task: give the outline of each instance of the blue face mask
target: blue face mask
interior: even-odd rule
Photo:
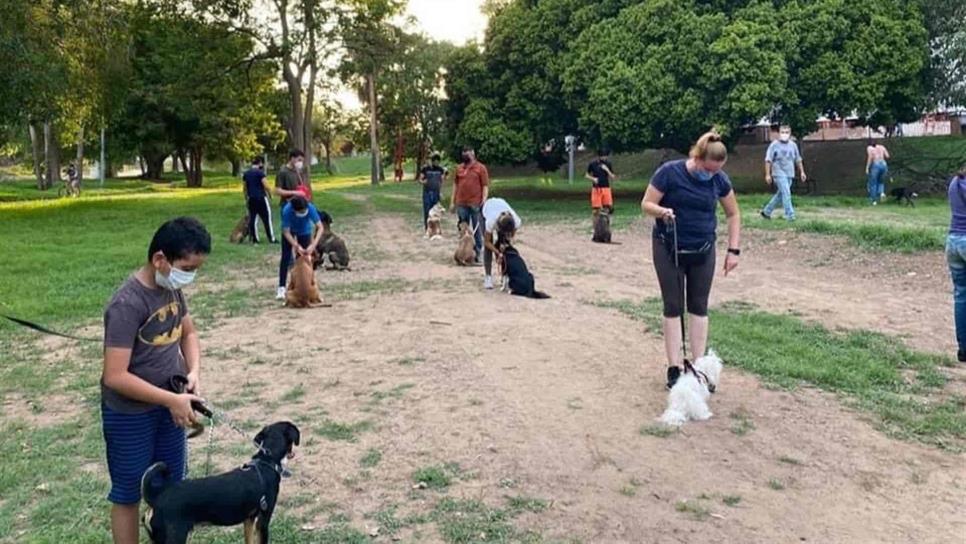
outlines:
[[[700,181],[705,182],[709,181],[713,178],[715,174],[706,170],[702,169],[698,169],[691,174]]]

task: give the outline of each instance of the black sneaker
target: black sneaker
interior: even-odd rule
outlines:
[[[966,363],[966,350],[958,350],[957,357],[959,362],[964,363]]]
[[[677,366],[671,366],[667,368],[667,381],[666,388],[671,389],[675,385],[679,378],[681,374],[681,368]]]
[[[772,219],[770,215],[766,214],[764,210],[759,211],[759,215],[763,218],[767,220],[771,220]]]

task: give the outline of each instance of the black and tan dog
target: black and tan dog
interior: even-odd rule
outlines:
[[[911,189],[904,187],[899,187],[890,191],[890,195],[894,198],[897,204],[905,204],[912,207],[915,207],[915,199],[917,199],[919,195]]]
[[[535,281],[526,264],[516,248],[512,244],[515,233],[514,221],[511,215],[507,214],[497,220],[497,240],[495,245],[501,256],[498,263],[503,281],[503,290],[508,290],[511,294],[536,299],[547,299],[551,297],[545,293],[535,289]]]
[[[325,258],[328,257],[330,266],[326,267],[327,270],[350,270],[349,266],[350,256],[345,241],[331,231],[332,217],[325,213],[321,219],[323,227],[323,233],[317,248],[314,267],[317,268],[324,265]]]
[[[593,218],[594,219],[592,241],[598,243],[612,243],[611,226],[610,228],[611,218],[611,208],[605,207],[599,210],[595,210]]]
[[[165,476],[167,469],[164,463],[155,463],[142,476],[142,495],[148,506],[141,520],[154,544],[186,544],[190,532],[198,525],[232,526],[244,523],[245,544],[266,544],[269,540],[269,526],[277,501],[283,469],[281,463],[284,458],[294,456],[293,446],[300,444],[300,431],[294,424],[286,421],[272,424],[262,429],[253,439],[260,449],[249,463],[228,473],[194,480],[186,480],[157,487],[154,483],[156,478]]]

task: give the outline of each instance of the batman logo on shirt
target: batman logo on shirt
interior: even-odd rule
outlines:
[[[166,346],[180,341],[182,333],[182,306],[175,300],[159,309],[146,320],[139,330],[138,337],[141,342],[154,346]]]

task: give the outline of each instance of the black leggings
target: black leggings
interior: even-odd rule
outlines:
[[[708,312],[708,303],[710,291],[714,276],[716,259],[714,247],[701,259],[694,255],[688,257],[693,260],[698,258],[700,262],[688,265],[682,264],[680,271],[675,267],[674,252],[658,239],[652,239],[652,247],[653,261],[657,274],[663,301],[663,315],[668,318],[676,318],[682,316],[681,281],[684,281],[687,294],[687,313],[698,316],[706,316]]]

